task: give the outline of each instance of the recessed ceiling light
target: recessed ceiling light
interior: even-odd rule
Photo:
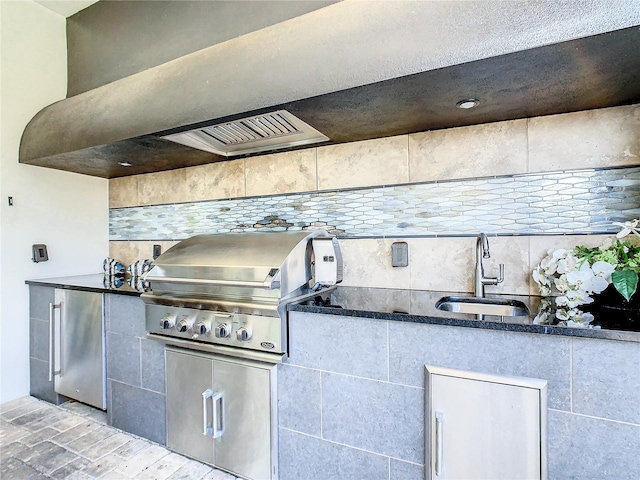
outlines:
[[[479,105],[480,101],[476,99],[465,99],[458,102],[457,102],[456,106],[461,109],[468,109],[473,108]]]
[[[128,162],[118,162],[118,164],[124,167],[128,167],[132,166],[132,164]]]

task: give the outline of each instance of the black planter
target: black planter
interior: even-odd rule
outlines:
[[[594,324],[599,325],[603,328],[609,329],[633,331],[640,331],[640,292],[637,291],[628,302],[611,283],[604,291],[599,294],[592,295],[594,303],[584,306],[584,310],[592,313],[595,318]]]

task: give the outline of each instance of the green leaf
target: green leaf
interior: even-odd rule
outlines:
[[[614,271],[611,276],[613,285],[620,294],[621,294],[628,302],[636,291],[638,283],[638,274],[632,270]]]

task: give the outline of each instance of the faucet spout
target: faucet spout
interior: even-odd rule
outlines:
[[[484,289],[485,285],[496,285],[500,283],[504,280],[504,264],[499,265],[499,277],[485,277],[483,263],[483,258],[490,258],[489,241],[487,235],[484,233],[479,233],[476,242],[476,254],[475,277],[475,283],[474,296],[483,298],[485,294]]]

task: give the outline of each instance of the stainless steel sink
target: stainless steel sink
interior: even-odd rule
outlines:
[[[517,300],[509,299],[484,298],[478,297],[459,297],[445,296],[438,300],[435,305],[437,309],[451,312],[471,314],[501,316],[528,316],[530,313],[528,307],[522,302]]]

